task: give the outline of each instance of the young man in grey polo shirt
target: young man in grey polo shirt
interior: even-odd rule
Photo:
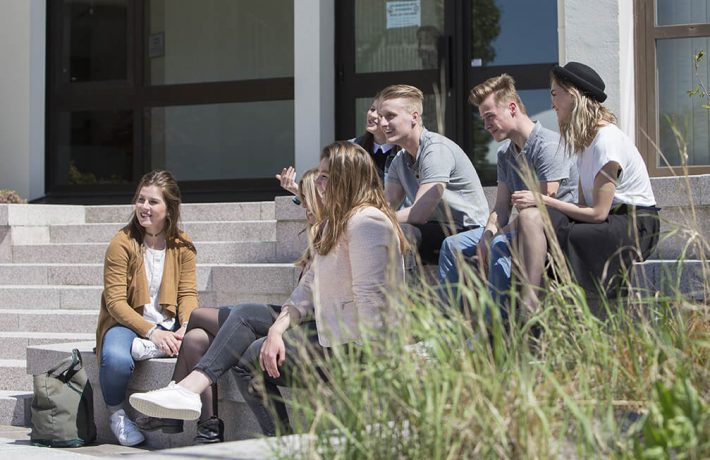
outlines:
[[[488,213],[488,205],[478,176],[470,160],[457,144],[442,135],[425,130],[421,120],[423,95],[419,89],[408,85],[396,85],[385,88],[379,95],[378,108],[381,127],[389,143],[400,145],[402,149],[392,161],[385,179],[385,195],[389,203],[394,209],[398,209],[406,196],[412,204],[397,211],[397,217],[404,230],[417,246],[422,260],[431,263],[436,263],[438,251],[444,238],[464,230],[484,226]]]
[[[541,192],[565,201],[576,202],[578,179],[575,161],[564,153],[564,149],[560,148],[558,134],[543,127],[529,118],[514,85],[514,80],[506,73],[477,85],[471,90],[469,102],[478,108],[486,130],[498,141],[508,140],[498,151],[497,168],[498,182],[495,206],[484,228],[476,229],[447,238],[442,245],[439,261],[440,281],[452,285],[458,282],[461,256],[470,257],[477,253],[480,266],[487,270],[491,293],[499,306],[507,305],[507,293],[510,289],[511,269],[510,243],[515,233],[515,219],[509,220],[512,208],[511,196],[514,191],[527,190],[532,186],[539,187]]]

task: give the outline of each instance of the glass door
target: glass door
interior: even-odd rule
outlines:
[[[427,129],[442,133],[458,143],[471,158],[484,185],[494,185],[496,177],[495,161],[497,145],[483,128],[477,111],[467,100],[470,89],[482,81],[505,72],[512,76],[531,117],[541,120],[546,127],[556,130],[556,121],[550,109],[548,72],[558,61],[557,25],[557,0],[541,0],[534,2],[521,2],[517,0],[339,0],[336,4],[336,136],[341,139],[351,138],[363,133],[365,113],[374,95],[387,85],[401,83],[413,84],[425,93],[423,120]]]
[[[445,131],[445,113],[450,84],[447,72],[450,59],[449,42],[446,30],[448,25],[446,5],[453,2],[446,0],[422,0],[400,1],[372,0],[344,0],[336,2],[336,15],[338,19],[336,27],[336,69],[337,73],[336,92],[337,105],[336,134],[338,138],[352,138],[364,132],[365,114],[375,94],[388,85],[402,83],[411,84],[421,89],[425,95],[423,115],[425,126],[436,131]]]

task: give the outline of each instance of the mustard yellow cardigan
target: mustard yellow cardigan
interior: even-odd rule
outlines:
[[[107,250],[104,263],[104,286],[96,334],[96,353],[100,360],[103,337],[110,328],[118,324],[130,328],[143,338],[156,325],[143,318],[143,307],[151,301],[145,270],[141,245],[130,235],[127,227],[118,232],[111,241]],[[196,277],[196,254],[193,248],[178,239],[167,243],[163,276],[159,293],[159,302],[168,316],[177,317],[180,324],[186,324],[192,311],[198,307],[198,299]],[[186,235],[182,234],[183,238],[190,241]]]

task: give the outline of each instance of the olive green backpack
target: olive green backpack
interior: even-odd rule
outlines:
[[[71,357],[66,358],[56,366],[45,373],[33,376],[33,383],[34,393],[31,408],[31,422],[32,428],[30,436],[32,444],[40,446],[55,447],[76,447],[91,443],[96,439],[96,429],[93,416],[93,393],[91,385],[83,368],[81,355],[78,349],[73,349]]]

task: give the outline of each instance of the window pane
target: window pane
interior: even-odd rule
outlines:
[[[710,0],[656,0],[656,21],[658,25],[670,25],[700,23],[710,23]]]
[[[65,4],[64,29],[68,36],[68,43],[65,43],[65,53],[63,61],[63,75],[68,75],[71,82],[103,81],[108,80],[127,80],[127,0],[67,0]]]
[[[75,184],[79,185],[109,183],[132,183],[133,145],[133,113],[129,111],[81,111],[83,112],[60,113],[57,117],[56,129],[58,141],[53,160],[56,173],[56,184],[62,185]]]
[[[471,67],[483,66],[549,63],[558,62],[557,11],[557,0],[540,0],[533,2],[514,0],[475,0],[471,3],[472,13],[472,50]]]
[[[293,50],[294,46],[293,1],[275,0],[151,0],[146,2],[147,42],[146,47],[146,79],[153,85],[293,77]]]
[[[436,69],[439,65],[438,46],[439,38],[444,28],[444,0],[428,0],[397,2],[382,0],[355,1],[355,50],[356,56],[355,69],[356,73]]]
[[[657,90],[659,111],[658,125],[660,150],[666,158],[666,161],[658,154],[658,167],[682,165],[682,152],[687,148],[688,165],[710,165],[710,110],[701,107],[710,103],[707,98],[689,96],[687,92],[697,87],[699,78],[707,87],[710,63],[707,59],[702,60],[696,76],[692,63],[692,57],[700,50],[710,50],[710,38],[699,38],[668,39],[657,41],[657,64],[658,86]],[[680,130],[681,136],[677,138],[673,133],[674,127]]]
[[[294,164],[294,121],[293,101],[271,101],[268,102],[238,103],[151,108],[149,148],[153,167],[162,167],[170,170],[181,180],[243,179],[272,177],[280,168]]]

